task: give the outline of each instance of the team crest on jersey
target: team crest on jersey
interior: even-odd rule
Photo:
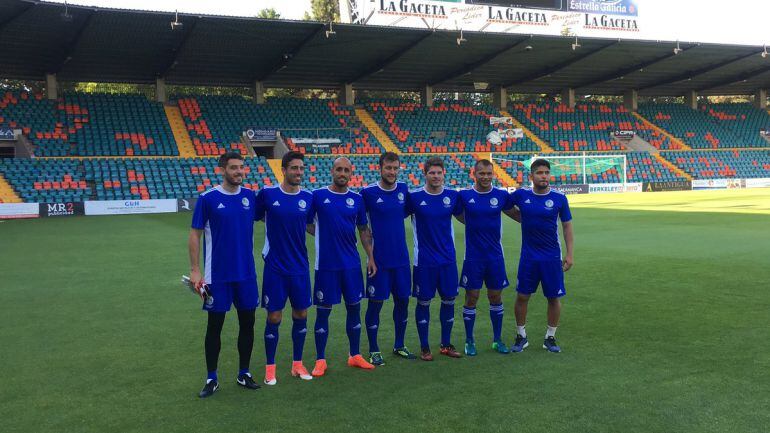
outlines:
[[[547,199],[545,203],[545,207],[549,209],[553,208],[554,203],[551,199]]]
[[[443,203],[445,207],[449,207],[451,203],[451,199],[448,197],[444,197],[443,199]]]
[[[248,209],[250,204],[248,198],[244,197],[242,199],[242,204],[245,209]]]
[[[347,198],[346,201],[347,206],[350,208],[352,208],[354,205],[354,200],[351,198]]]
[[[494,197],[490,199],[490,204],[493,208],[498,206],[498,199]]]
[[[401,192],[400,191],[397,195],[397,197],[399,201],[399,202],[403,202],[404,198],[404,194]]]
[[[307,205],[307,203],[303,200],[299,200],[298,203],[299,208],[301,209],[305,209]]]

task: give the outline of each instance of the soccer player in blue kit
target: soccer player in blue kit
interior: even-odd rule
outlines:
[[[238,313],[239,325],[238,343],[239,363],[238,385],[250,389],[259,389],[249,371],[254,335],[255,310],[259,303],[259,298],[253,254],[253,227],[256,209],[254,192],[241,186],[244,174],[243,158],[240,153],[228,152],[221,156],[218,164],[223,170],[223,180],[221,184],[201,194],[195,206],[188,242],[189,255],[191,266],[190,282],[197,288],[206,283],[212,296],[204,302],[203,309],[209,314],[204,346],[206,363],[208,373],[206,382],[199,395],[202,399],[213,395],[218,389],[217,365],[221,346],[221,333],[227,311],[233,303]],[[199,259],[201,237],[204,241],[204,275],[201,274]]]
[[[454,319],[454,301],[458,293],[458,280],[452,216],[461,214],[462,208],[457,191],[444,188],[445,169],[443,160],[438,157],[431,157],[424,164],[423,170],[427,181],[424,187],[410,193],[408,197],[408,209],[412,216],[412,223],[414,235],[413,278],[413,295],[416,299],[415,318],[421,346],[421,359],[425,361],[433,361],[429,343],[430,304],[437,291],[441,299],[440,315],[441,331],[440,354],[457,359],[462,356],[451,343],[451,335]]]
[[[562,351],[556,342],[555,335],[561,312],[560,298],[566,294],[564,283],[564,273],[573,266],[573,239],[572,218],[566,196],[551,189],[549,185],[550,175],[550,163],[543,159],[537,159],[531,164],[530,177],[533,185],[532,189],[517,189],[511,196],[514,205],[519,208],[521,215],[522,239],[521,254],[518,271],[517,299],[515,305],[515,313],[517,325],[517,337],[510,351],[521,352],[529,345],[525,328],[528,302],[531,294],[535,292],[540,284],[548,303],[547,312],[548,326],[543,345],[546,350],[556,353]],[[557,221],[561,220],[567,252],[563,259]]]
[[[373,251],[378,273],[367,279],[366,292],[368,303],[365,318],[370,354],[369,361],[374,365],[384,365],[377,339],[380,319],[379,315],[384,302],[392,292],[394,301],[393,316],[395,331],[394,354],[405,359],[416,359],[403,343],[408,319],[408,306],[411,287],[411,281],[409,257],[405,236],[404,221],[406,215],[407,184],[397,181],[400,164],[398,155],[392,152],[385,152],[379,157],[380,175],[379,182],[369,186],[361,191],[370,223],[373,240]]]
[[[333,185],[313,191],[314,222],[306,227],[315,237],[316,253],[314,295],[317,315],[314,329],[317,354],[317,359],[311,375],[316,376],[324,376],[327,368],[325,352],[329,331],[329,317],[333,305],[339,304],[344,297],[347,313],[346,330],[349,341],[348,366],[365,369],[374,369],[373,365],[365,360],[360,353],[360,336],[361,330],[360,305],[364,292],[361,264],[356,241],[356,227],[367,255],[367,273],[369,277],[374,277],[377,271],[372,249],[372,238],[362,197],[348,188],[353,169],[350,160],[344,157],[335,159],[332,168]]]
[[[477,354],[474,336],[474,328],[477,302],[482,285],[486,285],[493,336],[492,348],[499,353],[506,354],[510,351],[502,341],[502,326],[504,310],[501,291],[509,285],[502,247],[502,229],[501,212],[512,218],[517,218],[510,195],[507,191],[491,186],[494,176],[492,163],[485,159],[479,159],[474,166],[475,183],[472,187],[459,191],[463,214],[457,218],[465,224],[465,255],[459,285],[466,290],[465,303],[463,310],[463,317],[466,333],[465,354],[473,357]]]
[[[290,375],[306,380],[313,379],[302,362],[303,351],[307,329],[307,310],[312,304],[308,256],[305,240],[308,220],[312,214],[313,199],[312,193],[300,188],[304,172],[304,156],[297,152],[287,152],[280,161],[284,179],[279,186],[263,188],[256,196],[257,210],[256,220],[264,218],[265,226],[265,241],[262,254],[265,264],[263,274],[263,293],[262,304],[267,313],[264,335],[266,362],[264,383],[268,385],[276,385],[275,356],[279,339],[279,329],[282,319],[282,312],[287,300],[291,300],[292,320],[293,361]]]

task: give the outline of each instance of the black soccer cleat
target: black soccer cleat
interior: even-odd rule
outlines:
[[[261,386],[254,381],[251,375],[247,373],[248,374],[243,374],[239,375],[236,382],[240,386],[249,389],[259,389]]]
[[[205,398],[209,397],[215,393],[219,388],[219,383],[215,380],[209,380],[200,392],[199,395],[200,398]]]

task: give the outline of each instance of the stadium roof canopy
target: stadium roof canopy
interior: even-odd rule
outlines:
[[[770,88],[770,56],[762,57],[763,47],[680,42],[681,53],[674,54],[675,42],[580,38],[580,48],[573,50],[574,38],[565,37],[463,32],[467,41],[457,45],[458,32],[340,24],[333,24],[334,34],[327,35],[328,23],[184,14],[178,14],[183,26],[172,30],[173,13],[122,10],[69,5],[65,16],[64,4],[19,0],[0,0],[0,78],[41,80],[46,73],[55,73],[60,81],[83,81],[153,83],[161,76],[170,85],[252,86],[256,80],[268,87],[334,88],[349,82],[357,89],[396,90],[417,90],[431,84],[435,91],[474,91],[474,82],[505,87],[516,93],[555,93],[564,88],[574,88],[578,94],[618,95],[631,88],[647,96],[676,96],[694,90],[704,95],[749,94],[760,88]]]

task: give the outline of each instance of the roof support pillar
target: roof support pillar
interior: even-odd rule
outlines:
[[[759,109],[766,110],[768,106],[767,101],[767,89],[757,89],[754,95],[754,106]]]
[[[45,75],[46,91],[47,99],[54,100],[58,99],[58,83],[56,74],[50,73]]]
[[[345,83],[340,86],[338,94],[338,99],[340,104],[350,106],[355,105],[355,98],[352,83]]]
[[[425,85],[421,90],[421,103],[425,106],[429,107],[433,107],[434,100],[433,91],[433,86]]]
[[[264,91],[264,87],[263,82],[259,81],[255,81],[253,88],[253,102],[260,105],[265,103]]]
[[[155,93],[157,103],[158,102],[164,103],[168,102],[166,87],[165,80],[164,78],[156,78]]]
[[[505,110],[507,107],[507,90],[503,87],[497,87],[493,89],[493,99],[494,107],[501,110]]]
[[[695,110],[697,110],[697,92],[693,90],[694,91],[687,91],[684,96],[685,100],[685,105]]]
[[[624,92],[623,99],[623,103],[625,108],[630,111],[637,111],[638,107],[638,94],[637,90],[630,89]]]
[[[575,107],[575,93],[574,88],[566,88],[561,90],[561,96],[562,104],[567,106],[572,109]]]

